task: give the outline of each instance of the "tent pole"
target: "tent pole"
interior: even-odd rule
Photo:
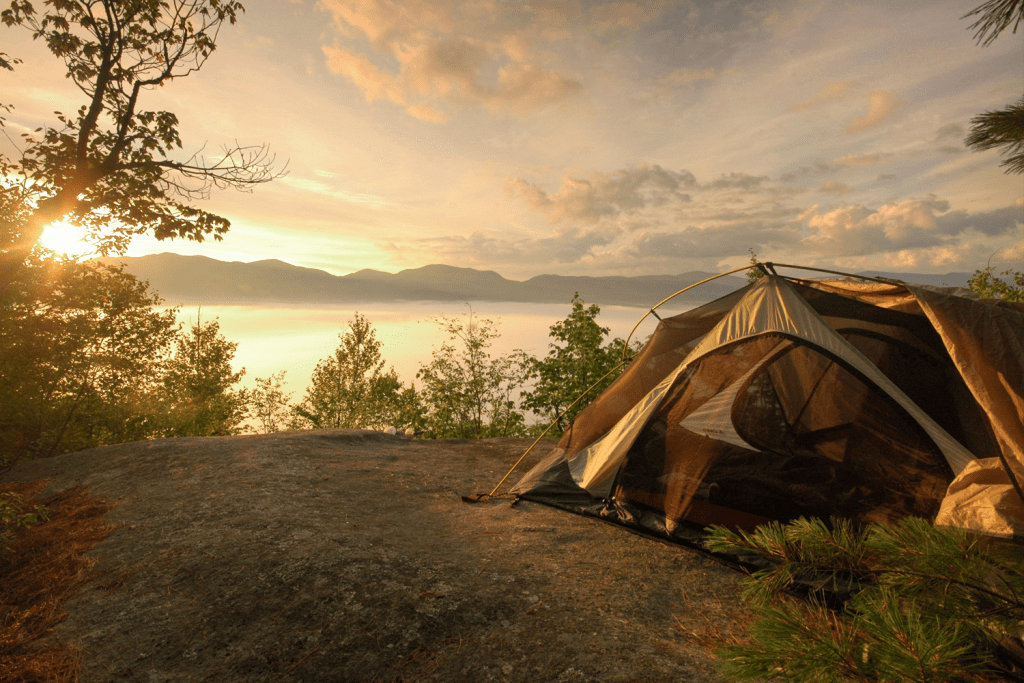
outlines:
[[[629,347],[629,342],[635,332],[648,315],[653,314],[656,309],[673,298],[691,289],[715,279],[729,275],[738,272],[748,270],[751,266],[746,266],[725,272],[719,274],[692,284],[682,289],[667,297],[652,307],[635,325],[627,337],[624,345],[622,358],[625,359],[626,354]]]
[[[558,415],[528,448],[487,496],[492,497],[506,480],[531,451],[559,420]],[[573,402],[566,406],[565,411],[567,411],[575,405],[585,396],[605,379],[621,368],[627,361],[623,360],[608,372],[584,390]]]
[[[898,280],[853,274],[839,271],[780,263],[766,262],[765,265],[769,267],[781,267],[820,272],[851,277],[893,285],[904,285],[902,281]]]
[[[770,262],[753,264],[764,273],[769,268],[773,274],[775,266],[827,273],[888,284],[902,285],[903,281],[861,275],[825,269]],[[752,266],[746,266],[721,273],[688,286],[676,292],[653,306],[636,324],[627,337],[623,352],[623,359],[625,354],[632,336],[647,316],[653,314],[657,308],[673,298],[691,289],[715,279],[741,271],[749,270]]]

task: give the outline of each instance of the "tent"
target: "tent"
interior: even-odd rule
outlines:
[[[522,478],[510,493],[522,498],[597,517],[680,542],[699,540],[702,528],[713,523],[748,530],[769,520],[839,516],[863,523],[891,521],[911,514],[1001,537],[1024,538],[1024,305],[980,299],[965,290],[916,286],[899,282],[784,278],[772,270],[759,281],[702,307],[661,320],[649,341],[606,391],[577,416],[554,450]]]

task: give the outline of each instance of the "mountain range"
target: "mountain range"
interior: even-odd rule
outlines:
[[[222,261],[203,256],[187,256],[165,253],[139,257],[119,257],[99,259],[107,263],[123,263],[129,273],[150,283],[150,287],[170,305],[221,304],[250,305],[283,304],[332,304],[356,302],[423,301],[481,301],[547,303],[568,303],[577,291],[585,302],[607,305],[647,307],[691,284],[716,274],[694,270],[676,275],[614,276],[580,276],[540,275],[524,281],[509,280],[495,272],[437,264],[391,273],[366,269],[338,277],[321,270],[296,266],[275,259],[248,263]],[[680,295],[682,301],[703,302],[718,298],[746,284],[746,277],[725,276]],[[870,271],[862,275],[886,277],[924,284],[964,286],[970,277],[969,273],[951,273],[944,275],[921,275]]]

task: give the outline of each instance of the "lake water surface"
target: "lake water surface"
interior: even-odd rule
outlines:
[[[254,388],[256,379],[286,370],[285,389],[293,393],[293,402],[301,398],[318,361],[331,355],[338,345],[338,338],[358,310],[373,326],[387,367],[393,366],[406,386],[413,382],[420,366],[430,361],[432,352],[447,338],[433,318],[440,316],[465,318],[470,309],[464,302],[399,302],[336,306],[288,306],[267,307],[206,305],[179,307],[178,320],[187,324],[201,316],[202,320],[218,319],[222,333],[227,339],[238,344],[234,362],[235,370],[246,368],[242,386]],[[493,342],[490,352],[494,356],[520,349],[540,358],[548,351],[550,326],[566,317],[571,309],[569,304],[543,304],[496,302],[471,302],[473,317],[493,320],[501,336]],[[602,307],[597,323],[611,329],[609,338],[626,336],[647,309],[608,306]],[[643,340],[655,330],[657,320],[649,315],[633,338]],[[689,309],[693,305],[682,305],[657,311],[664,317]]]

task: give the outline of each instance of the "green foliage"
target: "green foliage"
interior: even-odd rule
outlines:
[[[982,270],[977,270],[967,286],[983,298],[991,298],[1014,302],[1024,302],[1024,272],[1008,270],[1003,271],[1001,275],[1010,277],[1002,279],[996,275],[994,267],[990,266]]]
[[[26,257],[48,223],[63,218],[84,227],[105,254],[124,250],[132,234],[151,233],[159,239],[184,236],[198,241],[211,234],[217,239],[229,228],[228,220],[189,205],[189,201],[207,196],[213,187],[250,188],[275,177],[266,146],[225,148],[209,162],[198,152],[183,161],[173,155],[181,146],[177,117],[171,112],[142,110],[143,94],[200,69],[216,47],[217,34],[224,22],[234,23],[243,7],[233,0],[44,0],[38,10],[30,0],[13,0],[0,17],[6,26],[26,28],[66,65],[66,76],[84,94],[85,103],[72,115],[56,112],[59,125],[24,134],[24,148],[19,159],[0,158],[4,187],[17,187],[30,197],[33,209],[21,237],[4,257],[14,268]],[[4,56],[2,66],[10,69],[17,61]]]
[[[988,0],[961,18],[966,18],[971,16],[980,15],[978,19],[969,28],[976,29],[975,38],[978,43],[986,46],[992,43],[1000,33],[1013,24],[1012,33],[1016,33],[1017,27],[1024,19],[1024,0]]]
[[[119,268],[59,259],[42,251],[33,254],[15,276],[7,278],[0,305],[0,467],[23,457],[46,456],[107,444],[147,437],[155,420],[151,397],[159,382],[160,364],[175,332],[175,311],[156,312],[152,307],[160,300],[146,291],[146,285]]]
[[[49,518],[47,509],[43,506],[37,505],[27,510],[21,496],[12,492],[0,493],[0,552],[8,550],[9,544],[13,541],[17,528],[29,528],[38,523],[47,521]]]
[[[283,385],[286,371],[282,371],[267,378],[255,378],[256,388],[249,392],[250,410],[252,414],[259,422],[263,433],[273,433],[285,430],[288,426],[293,410],[290,404],[291,392],[284,392]]]
[[[240,381],[246,369],[234,372],[231,365],[238,344],[227,341],[220,333],[219,323],[215,320],[205,323],[198,319],[187,332],[179,331],[174,340],[175,350],[172,357],[166,361],[162,382],[161,398],[166,422],[161,431],[163,436],[208,436],[238,434],[241,430],[241,424],[247,415],[249,399],[247,390],[235,390],[231,387]]]
[[[965,144],[977,151],[1001,147],[1006,158],[1001,162],[1007,173],[1024,173],[1024,96],[1016,104],[1012,104],[1001,110],[990,111],[972,118],[971,132],[965,140]],[[981,15],[969,28],[976,29],[975,37],[978,43],[986,46],[992,43],[1001,32],[1013,25],[1012,33],[1016,33],[1017,27],[1024,19],[1024,0],[989,0],[962,17]]]
[[[435,320],[448,335],[449,341],[433,352],[431,362],[421,366],[417,374],[423,385],[420,395],[425,428],[432,438],[481,438],[522,435],[526,432],[524,415],[517,409],[512,396],[527,381],[531,358],[521,350],[493,359],[487,351],[492,340],[499,336],[492,321],[486,319],[476,320],[471,309],[465,321],[442,317]]]
[[[859,530],[846,520],[799,519],[789,524],[770,523],[749,534],[714,526],[706,545],[712,551],[764,558],[772,565],[744,580],[744,597],[753,603],[758,619],[751,628],[751,644],[722,647],[723,671],[741,680],[762,679],[820,683],[854,681],[916,681],[923,682],[985,680],[1000,675],[1007,637],[1018,637],[1024,614],[1024,554],[1010,544],[978,537],[960,529],[934,528],[927,520],[909,518],[892,525],[873,524]],[[782,595],[795,587],[808,592],[810,601],[804,605]],[[836,609],[825,606],[826,598],[843,603]]]
[[[382,343],[377,340],[375,330],[366,318],[356,313],[347,331],[339,336],[339,345],[332,356],[319,362],[311,378],[311,382],[302,401],[295,409],[293,427],[318,429],[359,428],[379,429],[389,425],[401,429],[417,426],[416,391],[404,388],[393,368],[384,372],[385,362],[381,354]]]
[[[758,259],[757,255],[752,248],[749,248],[750,258],[749,263],[750,261],[751,266],[745,273],[749,284],[753,284],[760,280],[764,275],[761,269],[757,267]]]
[[[965,139],[965,145],[979,151],[995,148],[1003,148],[1004,158],[1000,165],[1006,167],[1006,173],[1024,174],[1024,96],[1018,102],[1000,110],[988,111],[971,118],[971,131]]]
[[[548,355],[542,359],[530,359],[528,366],[532,378],[537,378],[532,390],[524,391],[522,395],[522,407],[531,410],[541,418],[541,422],[545,424],[557,418],[559,435],[582,409],[610,385],[617,375],[613,370],[621,365],[624,340],[617,338],[607,345],[602,345],[610,329],[599,326],[596,321],[600,308],[595,304],[587,307],[576,292],[571,302],[572,310],[566,318],[550,327],[550,337],[559,342],[550,344]],[[585,391],[587,396],[573,404]],[[638,343],[633,350],[638,350]]]

